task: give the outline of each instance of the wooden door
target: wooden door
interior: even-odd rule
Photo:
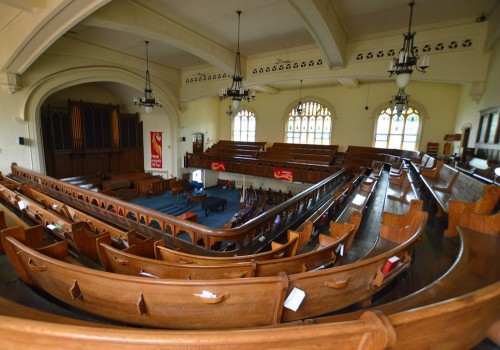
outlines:
[[[194,133],[193,136],[193,153],[203,153],[204,149],[204,137],[203,133]]]

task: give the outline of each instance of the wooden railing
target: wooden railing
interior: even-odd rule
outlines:
[[[243,174],[262,177],[274,178],[274,171],[276,168],[293,170],[293,180],[313,184],[327,178],[332,174],[342,169],[337,166],[328,166],[317,164],[311,161],[310,163],[305,162],[283,161],[276,160],[256,159],[251,158],[225,155],[193,154],[187,152],[186,157],[187,167],[194,168],[211,169],[212,162],[224,162],[226,172],[230,172]]]
[[[27,181],[32,184],[43,187],[52,196],[57,196],[61,201],[69,202],[74,205],[80,202],[79,207],[85,206],[85,211],[90,207],[94,214],[118,224],[125,224],[134,221],[142,227],[142,231],[134,227],[140,233],[153,236],[157,239],[165,238],[165,243],[171,247],[186,250],[186,240],[179,244],[180,239],[172,239],[185,232],[192,239],[190,252],[201,254],[216,255],[228,255],[244,250],[247,254],[252,253],[262,248],[271,237],[266,237],[266,240],[258,239],[266,234],[276,225],[275,220],[278,215],[284,222],[289,216],[298,214],[310,206],[324,199],[328,193],[333,192],[349,176],[343,168],[282,204],[236,228],[230,229],[219,229],[211,228],[150,209],[69,184],[62,181],[27,170],[13,164],[11,168],[12,176],[21,181]],[[214,244],[222,241],[230,241],[237,244],[236,249],[231,252],[216,252],[209,250]]]

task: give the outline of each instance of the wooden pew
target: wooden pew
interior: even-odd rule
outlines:
[[[141,325],[174,329],[214,329],[251,327],[276,324],[280,322],[286,287],[288,283],[286,275],[271,277],[211,280],[177,280],[155,279],[122,275],[99,271],[67,263],[47,256],[31,249],[10,236],[2,236],[3,242],[6,253],[17,272],[20,279],[27,284],[41,289],[67,304],[87,312],[119,321]],[[227,317],[232,314],[237,317]]]
[[[436,159],[426,154],[422,154],[421,156],[417,157],[412,157],[410,163],[414,171],[418,174],[420,173],[421,169],[426,168],[431,168],[435,166]]]
[[[256,266],[255,262],[234,263],[234,264],[208,266],[198,265],[178,264],[152,259],[146,258],[130,253],[130,249],[120,250],[116,249],[103,242],[98,242],[98,251],[100,261],[106,271],[111,272],[134,276],[140,276],[153,278],[176,279],[213,279],[236,278],[251,277],[255,276]]]
[[[223,265],[228,263],[249,262],[276,259],[295,255],[297,249],[298,235],[290,230],[288,233],[288,240],[284,245],[276,242],[271,242],[271,250],[260,253],[249,255],[235,256],[219,257],[195,255],[173,250],[158,244],[154,247],[156,248],[155,253],[158,260],[168,261],[173,263],[207,265]]]
[[[393,349],[421,349],[427,347],[431,344],[440,344],[450,349],[470,349],[486,337],[486,331],[493,323],[498,321],[498,316],[500,312],[500,281],[478,291],[434,305],[430,305],[409,311],[390,315],[389,319],[394,329],[396,336],[396,342]]]
[[[112,239],[118,245],[132,245],[142,248],[141,256],[154,257],[154,251],[152,243],[148,243],[151,238],[140,236],[133,230],[128,231],[119,229],[80,211],[74,209],[44,194],[24,185],[20,185],[24,195],[21,195],[0,184],[0,195],[15,208],[19,209],[20,203],[23,203],[23,214],[32,220],[47,228],[52,234],[62,240],[67,240],[70,245],[92,260],[98,261],[97,248],[97,239],[101,238],[111,244]]]
[[[395,237],[383,236],[388,240],[394,240],[391,248],[377,255],[369,257],[358,262],[316,271],[289,275],[288,295],[296,288],[302,290],[306,296],[296,311],[287,308],[283,309],[282,321],[290,321],[307,318],[311,315],[319,315],[338,310],[369,298],[376,292],[387,285],[402,272],[406,270],[411,262],[410,256],[414,246],[425,228],[427,220],[427,213],[419,211],[414,213],[411,224],[407,229],[403,229]],[[394,256],[399,257],[401,262],[396,268],[387,273],[382,272],[387,261]],[[402,243],[398,243],[404,238],[408,238]]]
[[[316,271],[304,272],[287,276],[281,275],[276,278],[266,277],[240,279],[237,286],[226,280],[174,282],[170,280],[147,279],[129,276],[120,276],[63,263],[40,254],[27,247],[11,237],[3,237],[3,243],[8,256],[23,281],[43,289],[66,303],[90,312],[120,321],[160,327],[201,329],[252,326],[278,323],[276,317],[280,317],[280,322],[287,322],[331,312],[365,299],[385,286],[409,266],[409,259],[402,259],[404,263],[389,274],[380,277],[380,270],[393,255],[408,257],[415,242],[425,226],[427,216],[422,212],[416,212],[410,226],[414,231],[410,239],[379,255],[353,264]],[[283,307],[284,297],[291,294],[295,287],[304,291],[307,296],[295,312]],[[252,314],[235,320],[228,316],[242,310],[242,305],[249,302],[254,306],[259,303],[266,303],[265,311],[257,315]],[[195,300],[225,305],[211,309],[211,314]],[[184,303],[182,315],[174,314],[168,310]],[[283,290],[288,284],[287,292],[283,295]],[[172,297],[165,300],[165,293]],[[260,299],[261,292],[267,296]],[[116,293],[120,294],[120,299],[115,298]],[[106,286],[102,290],[95,286]],[[259,290],[259,294],[255,296],[255,290]],[[112,301],[112,311],[109,306]],[[202,294],[203,290],[210,291]]]
[[[489,214],[496,206],[500,197],[500,187],[493,185],[487,185],[448,166],[438,161],[435,168],[431,169],[423,169],[421,172],[421,178],[427,189],[432,195],[436,201],[438,209],[438,215],[448,214],[448,229],[445,233],[446,236],[456,236],[456,227],[462,212],[472,212],[478,214]]]
[[[121,350],[125,348],[148,350],[161,348],[203,350],[215,350],[224,348],[246,350],[253,350],[257,347],[280,350],[298,349],[302,348],[329,349],[336,347],[348,350],[360,349],[375,350],[389,348],[395,340],[386,316],[379,313],[368,312],[356,321],[343,322],[333,325],[292,325],[288,327],[267,328],[267,327],[218,331],[184,331],[149,329],[126,329],[76,320],[66,317],[38,312],[32,308],[20,306],[27,318],[12,316],[7,311],[14,309],[14,315],[18,315],[16,307],[20,305],[0,297],[0,305],[6,307],[0,309],[0,337],[6,349],[17,348],[43,350],[54,350],[54,344],[64,344],[64,349],[75,350],[86,348]],[[32,341],[36,335],[36,342]]]
[[[498,282],[500,278],[500,266],[491,262],[496,260],[500,246],[500,213],[493,215],[481,215],[469,213],[464,213],[461,217],[459,231],[461,245],[456,260],[446,272],[435,281],[411,294],[385,304],[367,308],[351,313],[317,318],[311,322],[318,323],[330,323],[340,321],[354,320],[367,310],[379,310],[388,315],[456,298],[476,291]],[[463,317],[459,312],[456,317]]]
[[[419,200],[418,193],[416,189],[416,182],[412,174],[407,170],[403,170],[400,176],[396,177],[391,176],[389,179],[389,183],[386,192],[386,199],[384,203],[384,212],[389,212],[399,214],[406,212],[412,200]]]

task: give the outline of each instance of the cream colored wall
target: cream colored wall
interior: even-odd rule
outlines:
[[[0,115],[0,171],[4,174],[10,174],[10,166],[12,162],[16,162],[20,166],[32,168],[32,151],[36,146],[35,140],[29,128],[29,124],[19,119],[20,113],[20,105],[22,105],[22,95],[12,94],[0,93],[0,104],[1,108]],[[19,145],[18,141],[19,137],[25,137],[26,142],[25,145]]]
[[[212,146],[219,138],[219,134],[218,127],[219,123],[218,119],[219,113],[219,101],[217,97],[209,97],[190,102],[185,106],[185,110],[180,114],[180,127],[177,141],[179,145],[178,161],[182,166],[182,160],[186,153],[187,152],[193,152],[192,141],[193,133],[204,133],[204,150]],[[178,176],[179,176],[184,172],[189,172],[189,170],[180,168]],[[187,138],[184,142],[179,139],[183,137]]]
[[[389,97],[397,92],[397,87],[395,81],[391,80],[383,83],[360,84],[358,88],[346,88],[341,86],[325,87],[310,89],[305,88],[302,92],[302,101],[310,99],[323,103],[333,109],[333,128],[331,144],[339,144],[341,150],[347,149],[348,145],[367,146],[372,146],[374,127],[377,112],[388,104]],[[419,149],[425,151],[427,142],[431,141],[440,143],[441,151],[444,135],[453,132],[460,87],[455,84],[443,84],[412,81],[407,88],[407,93],[410,94],[412,103],[420,109],[424,118]],[[256,141],[284,142],[285,124],[289,110],[295,107],[298,101],[299,89],[283,91],[277,94],[270,94],[258,93],[254,102],[242,104],[242,108],[248,107],[256,113],[257,121]],[[223,101],[220,105],[221,109],[220,120],[221,120],[220,131],[221,139],[231,139],[231,134],[228,118],[225,114],[227,102]],[[369,107],[366,111],[365,105]]]
[[[497,41],[497,44],[492,48],[491,52],[488,77],[484,83],[484,92],[479,101],[474,101],[470,96],[472,90],[472,86],[466,85],[462,86],[460,93],[456,124],[454,129],[456,133],[461,133],[465,126],[471,126],[471,129],[468,147],[474,147],[474,145],[478,129],[480,113],[481,110],[500,105],[500,41]]]

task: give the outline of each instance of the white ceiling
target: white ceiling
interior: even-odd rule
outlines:
[[[243,57],[298,47],[316,43],[300,15],[288,0],[135,0],[144,6],[180,24],[189,30],[198,33],[205,38],[235,53],[237,45],[237,10],[242,10],[241,21],[240,50]],[[318,0],[331,3],[349,41],[392,34],[406,31],[408,27],[409,11],[408,0]],[[92,25],[92,21],[84,20],[69,31],[66,36],[99,45],[140,58],[145,58],[144,40],[150,40],[149,52],[151,62],[179,69],[184,69],[207,63],[203,59],[172,45],[139,35]],[[412,30],[421,27],[429,28],[462,22],[474,21],[483,14],[488,17],[500,0],[415,0]],[[117,6],[120,0],[115,0],[106,6]]]

